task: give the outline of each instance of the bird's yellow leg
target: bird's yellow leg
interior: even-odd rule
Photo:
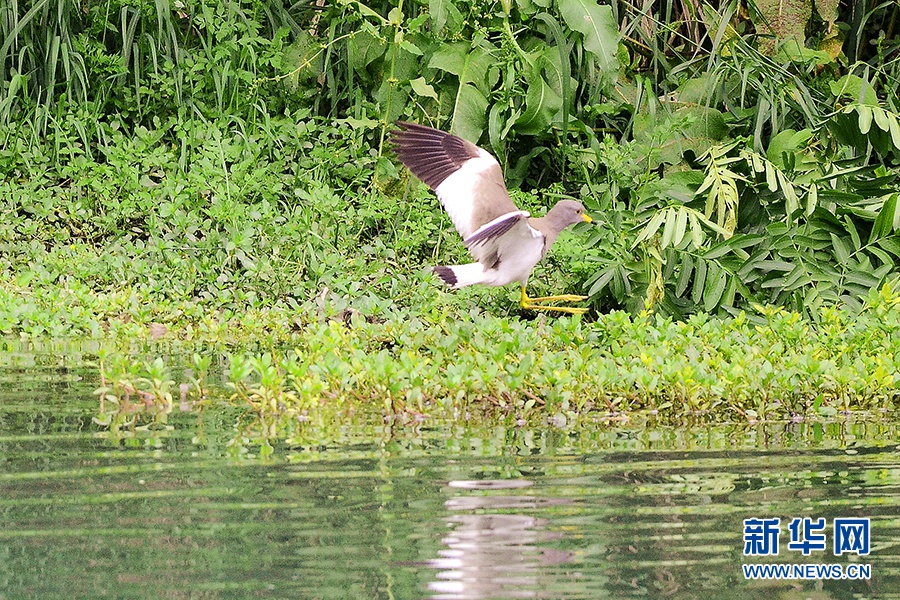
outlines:
[[[587,296],[574,295],[570,294],[566,294],[562,295],[552,296],[532,298],[527,298],[532,302],[560,301],[570,302],[574,302],[581,301],[587,299]]]
[[[521,308],[531,310],[540,310],[562,312],[570,314],[584,314],[589,309],[578,307],[570,307],[546,306],[539,303],[550,301],[580,301],[587,298],[582,296],[568,294],[564,295],[533,298],[528,297],[525,286],[521,286]]]

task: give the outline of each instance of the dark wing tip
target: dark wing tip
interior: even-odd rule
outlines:
[[[394,152],[405,166],[432,189],[436,189],[446,178],[454,173],[468,160],[479,156],[477,147],[455,135],[423,125],[402,121],[396,123],[399,129],[391,131],[389,140]]]

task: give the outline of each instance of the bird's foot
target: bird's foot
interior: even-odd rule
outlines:
[[[533,298],[527,297],[527,301],[535,303],[551,301],[574,302],[582,301],[588,298],[586,296],[567,294]]]
[[[569,314],[584,314],[589,309],[578,307],[570,307],[548,306],[542,303],[555,301],[564,302],[575,302],[584,300],[588,297],[577,295],[569,294],[532,298],[528,297],[524,287],[521,288],[521,308],[528,310],[539,310],[568,313]]]
[[[561,312],[569,314],[578,315],[586,313],[589,309],[580,307],[571,307],[549,306],[538,304],[532,304],[526,303],[521,305],[522,308],[527,310]]]

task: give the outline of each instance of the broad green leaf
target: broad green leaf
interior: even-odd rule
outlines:
[[[740,267],[736,274],[743,282],[749,282],[758,279],[760,269],[758,267],[759,262],[770,254],[769,249],[765,248],[761,248],[754,251]]]
[[[404,15],[401,8],[395,6],[389,11],[388,16],[388,20],[390,24],[394,25],[398,25],[402,24],[404,19]]]
[[[616,272],[614,267],[603,270],[600,275],[589,289],[588,294],[589,296],[593,296],[602,290],[612,279]]]
[[[428,66],[451,73],[459,77],[460,83],[473,83],[484,93],[489,92],[487,77],[488,71],[494,62],[487,50],[480,46],[473,47],[471,43],[463,42],[454,42],[456,43],[443,44],[434,52],[429,61]]]
[[[876,286],[880,283],[879,278],[872,274],[862,271],[851,271],[844,276],[847,282],[858,284],[868,289]]]
[[[667,248],[672,242],[673,237],[675,233],[675,229],[678,215],[676,210],[670,208],[665,210],[666,215],[665,224],[661,238],[660,247],[663,249]]]
[[[643,241],[653,236],[658,230],[666,216],[666,210],[660,210],[651,218],[647,225],[638,236],[632,246],[632,250],[634,248]]]
[[[559,0],[558,4],[561,16],[569,28],[582,34],[584,41],[584,48],[597,59],[600,67],[601,74],[613,80],[618,72],[617,50],[619,35],[618,26],[610,6],[598,4],[597,0]]]
[[[420,77],[409,82],[414,92],[420,96],[433,98],[434,100],[438,100],[438,96],[433,87],[425,81],[424,77]]]
[[[699,304],[702,298],[707,277],[708,261],[704,260],[699,260],[695,267],[696,274],[694,278],[694,285],[692,289],[691,299],[695,304]]]
[[[414,44],[406,39],[403,39],[400,43],[400,47],[414,55],[418,56],[422,56],[424,54],[423,51]]]
[[[839,263],[839,264],[846,265],[849,259],[851,251],[845,241],[833,233],[830,234],[832,242],[832,246]]]
[[[363,29],[354,33],[350,38],[348,45],[348,55],[350,64],[354,70],[359,71],[384,54],[387,49],[387,45],[383,41],[366,30]]]
[[[777,178],[786,202],[786,211],[789,216],[793,215],[798,209],[800,204],[792,183],[787,178],[781,171],[777,171]]]
[[[677,91],[677,101],[681,103],[697,105],[701,105],[709,103],[715,104],[715,100],[719,98],[718,90],[719,84],[715,77],[705,74],[700,75],[689,79],[680,85]]]
[[[708,219],[704,215],[697,213],[695,213],[698,220],[707,227],[720,234],[726,239],[730,237],[732,233],[723,227]]]
[[[900,210],[898,210],[897,193],[886,196],[881,208],[874,220],[869,240],[870,243],[877,239],[890,235],[900,224]]]
[[[529,81],[526,97],[526,109],[524,113],[516,122],[516,129],[518,133],[533,135],[544,133],[548,130],[553,118],[560,110],[562,106],[562,99],[547,83],[540,74],[536,73]]]
[[[894,266],[893,261],[888,260],[886,263],[874,270],[873,273],[874,277],[881,280],[894,270]]]
[[[826,51],[806,47],[800,40],[795,39],[791,39],[783,42],[777,46],[774,58],[777,62],[783,64],[788,61],[796,63],[814,64],[819,66],[823,66],[833,62],[833,57]]]
[[[401,86],[397,85],[389,79],[385,79],[374,95],[380,107],[385,120],[388,122],[393,122],[400,118],[404,107],[409,97],[408,92],[405,87],[401,90]]]
[[[810,283],[811,281],[808,275],[802,265],[798,264],[784,279],[782,286],[784,290],[792,290],[803,285]]]
[[[706,176],[703,181],[701,185],[698,189],[696,193],[699,195],[709,190],[714,185],[717,183],[717,178],[716,173],[711,170],[708,170]]]
[[[791,271],[794,267],[792,263],[780,260],[763,260],[756,263],[756,267],[762,270],[769,271],[783,271],[787,272]]]
[[[735,276],[729,275],[727,278],[727,284],[725,290],[719,303],[720,307],[732,307],[734,304],[734,300],[738,285],[738,281]]]
[[[624,266],[619,265],[616,270],[612,283],[613,293],[617,300],[621,301],[626,295],[631,293],[631,286],[627,271],[625,270]]]
[[[727,283],[728,273],[715,264],[711,262],[704,289],[704,308],[708,313],[718,306],[724,292]]]
[[[554,91],[562,96],[565,90],[573,87],[578,84],[569,77],[568,84],[566,80],[567,76],[561,62],[560,53],[555,46],[548,46],[538,55],[535,61],[535,68],[542,71],[548,83]]]
[[[847,230],[850,235],[853,242],[853,249],[857,250],[861,248],[861,243],[859,234],[853,221],[849,215],[845,215],[843,222]]]
[[[681,267],[678,278],[676,282],[675,292],[676,296],[682,297],[690,281],[693,270],[693,258],[688,254],[684,252],[681,262]]]
[[[384,79],[391,79],[397,81],[407,81],[417,77],[422,73],[421,64],[422,58],[408,51],[403,44],[398,44],[396,52],[393,53],[393,78],[389,78],[385,77]]]
[[[875,123],[881,130],[885,131],[889,131],[890,127],[890,116],[888,112],[883,109],[879,107],[872,107],[872,111]]]
[[[505,147],[503,143],[503,137],[501,118],[501,112],[504,108],[499,102],[492,105],[488,114],[488,139],[496,157],[502,166],[506,164],[506,158]]]
[[[568,131],[569,111],[572,95],[571,90],[577,88],[577,82],[571,78],[571,61],[569,55],[569,47],[561,26],[556,19],[543,11],[534,17],[547,25],[553,37],[554,47],[546,47],[538,64],[541,64],[550,77],[550,82],[562,99],[561,121],[563,131]],[[568,136],[563,136],[563,143],[568,147],[569,141]],[[570,154],[566,146],[563,153],[564,157]]]
[[[879,104],[877,93],[871,84],[858,76],[850,74],[842,77],[839,80],[831,82],[829,85],[831,92],[836,98],[848,98],[853,102],[875,106]],[[852,106],[847,108],[852,111]]]
[[[770,141],[766,153],[766,158],[780,168],[785,168],[783,158],[784,154],[794,154],[805,151],[807,143],[814,133],[811,129],[805,129],[798,131],[790,129],[785,129],[773,136]]]
[[[900,238],[897,236],[890,236],[892,237],[882,238],[877,241],[878,246],[900,259]]]
[[[727,135],[728,129],[722,113],[716,109],[703,106],[682,106],[671,112],[661,111],[641,113],[635,116],[634,139],[648,144],[652,150],[649,154],[651,168],[664,164],[676,165],[683,162],[684,154],[689,150],[696,156],[704,155]]]
[[[764,280],[760,285],[761,288],[766,289],[773,289],[782,290],[784,286],[785,277],[776,277],[775,278]]]
[[[778,188],[778,179],[776,171],[772,163],[767,162],[765,166],[765,173],[767,184],[768,189],[772,192],[776,192]]]
[[[839,143],[851,146],[860,152],[865,152],[869,142],[868,137],[860,132],[858,119],[853,116],[854,106],[848,106],[841,112],[832,116],[827,122],[828,128],[832,133]]]
[[[728,133],[728,128],[723,113],[716,109],[703,106],[685,106],[677,109],[672,116],[675,121],[683,123],[678,131],[687,141],[697,138],[701,138],[707,142],[705,147],[695,149],[696,155],[700,155],[711,147],[713,141],[721,141]]]
[[[767,236],[760,234],[741,234],[743,235],[738,235],[731,239],[723,242],[715,247],[724,246],[735,252],[743,252],[745,248],[758,245],[766,240]],[[704,256],[710,259],[714,258],[713,253],[714,248]]]
[[[679,207],[677,214],[677,218],[675,226],[674,236],[672,240],[672,246],[678,247],[684,238],[686,232],[688,213],[686,207]]]
[[[704,180],[703,172],[696,170],[672,172],[657,180],[651,180],[642,185],[642,196],[647,199],[652,197],[673,199],[682,204],[690,203],[695,197],[697,188]]]
[[[454,4],[453,0],[429,0],[428,4],[430,13],[432,20],[432,30],[437,34],[441,32],[445,25],[449,23],[451,30],[456,30],[463,19],[461,14]]]
[[[882,210],[887,215],[886,219],[886,223],[890,223],[891,228],[891,232],[900,230],[900,200],[898,200],[898,193],[893,193],[886,202],[885,206]],[[892,208],[888,208],[889,204],[888,203],[894,204]],[[885,231],[886,236],[889,232]]]
[[[811,184],[808,191],[807,196],[807,201],[805,211],[807,216],[812,215],[818,205],[818,188],[815,184]]]
[[[488,88],[487,73],[491,60],[487,50],[479,46],[473,47],[470,43],[459,42],[443,45],[431,57],[428,66],[456,75],[460,79],[454,102],[451,131],[468,140],[477,141],[486,127],[488,102],[481,88]]]
[[[867,247],[867,251],[880,260],[883,266],[887,266],[889,270],[893,270],[895,261],[888,252],[886,252],[878,247],[874,245],[870,245]]]
[[[282,56],[281,71],[286,74],[285,83],[289,89],[296,90],[302,81],[314,79],[321,74],[324,63],[324,55],[322,45],[305,31],[301,31],[297,36],[297,40],[292,44],[284,48]],[[366,45],[361,57],[354,49],[353,40],[351,40],[351,64],[354,69],[364,68],[368,64],[365,60],[372,61],[384,52],[384,48],[376,44]],[[359,41],[364,43],[371,42],[372,38],[365,32],[359,32],[356,37]],[[357,52],[360,47],[356,47]]]
[[[445,71],[455,75],[459,76],[464,72],[466,60],[466,56],[472,45],[465,42],[457,42],[453,43],[443,44],[432,54],[427,67]]]
[[[894,115],[890,122],[890,128],[889,126],[892,142],[896,149],[900,150],[900,120]]]
[[[452,120],[451,132],[467,140],[476,141],[480,138],[486,125],[488,101],[475,86],[465,83],[460,85],[454,105]]]
[[[861,105],[857,105],[856,110],[858,114],[858,123],[860,132],[865,135],[870,131],[873,118],[873,112],[872,107]]]
[[[694,248],[698,249],[703,245],[704,236],[700,220],[695,212],[691,211],[690,216],[689,214],[690,219],[691,241]]]

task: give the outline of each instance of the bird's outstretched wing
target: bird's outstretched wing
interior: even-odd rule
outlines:
[[[501,217],[515,213],[521,213],[509,197],[500,165],[492,155],[483,149],[457,136],[425,126],[406,122],[397,122],[399,130],[391,132],[391,143],[399,159],[421,180],[434,190],[458,231],[472,251],[473,246],[468,241],[479,229]],[[482,260],[474,251],[475,259]]]

